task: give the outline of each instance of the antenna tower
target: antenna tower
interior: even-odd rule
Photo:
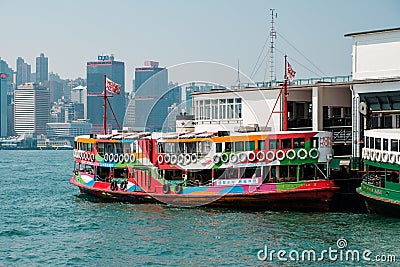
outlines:
[[[275,48],[276,32],[274,27],[274,23],[275,23],[274,19],[277,18],[277,14],[275,11],[275,9],[270,9],[271,13],[271,25],[269,37],[270,37],[270,57],[269,61],[270,73],[270,84],[272,87],[272,82],[276,80],[275,69],[274,63],[275,55]]]

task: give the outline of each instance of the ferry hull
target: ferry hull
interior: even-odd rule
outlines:
[[[361,187],[357,188],[357,191],[364,199],[367,209],[369,213],[374,213],[394,217],[400,217],[400,202],[396,200],[382,197],[383,196],[379,196],[383,194],[387,195],[391,194],[386,194],[387,190],[383,188],[377,187],[363,182]],[[374,191],[376,193],[370,193]]]
[[[100,188],[96,188],[82,184],[76,181],[74,176],[70,180],[70,184],[77,186],[82,194],[86,194],[105,201],[114,202],[126,202],[134,204],[152,203],[156,203],[158,201],[144,192],[132,191],[134,192],[118,191],[112,191],[108,189]]]
[[[153,197],[162,202],[175,206],[183,206],[187,207],[200,206],[227,207],[231,208],[264,210],[283,211],[289,210],[294,211],[329,211],[334,193],[338,188],[327,188],[325,189],[296,191],[278,192],[259,192],[239,194],[211,195],[171,194],[172,195],[158,194],[149,194]]]

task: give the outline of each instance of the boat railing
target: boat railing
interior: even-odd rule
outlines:
[[[352,139],[352,130],[351,126],[331,126],[329,127],[325,127],[324,130],[332,132],[332,142],[335,144],[344,144],[351,143]]]

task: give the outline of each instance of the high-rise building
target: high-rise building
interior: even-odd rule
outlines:
[[[177,90],[169,90],[168,81],[168,72],[166,68],[159,67],[159,62],[147,61],[143,64],[146,66],[135,69],[135,94],[134,101],[135,117],[134,130],[153,131],[162,131],[168,115],[168,108],[175,103],[179,102],[179,93],[174,92]]]
[[[18,86],[24,83],[31,82],[31,65],[27,64],[22,57],[18,57],[16,61],[16,86]]]
[[[72,87],[71,94],[71,100],[73,103],[80,104],[83,106],[83,119],[87,119],[87,87],[85,86],[80,85],[73,88]]]
[[[0,137],[6,137],[7,135],[7,121],[8,114],[7,93],[7,77],[5,73],[0,73]]]
[[[102,56],[98,56],[98,61],[87,62],[87,119],[89,119],[93,126],[93,132],[101,133],[103,130],[103,95],[105,83],[105,75],[112,81],[121,85],[120,94],[107,93],[113,96],[108,98],[119,124],[122,128],[124,119],[125,111],[125,73],[124,62],[114,60],[114,56]],[[112,128],[117,128],[116,120],[108,120],[107,124],[112,126]],[[107,107],[107,117],[112,119],[112,112],[108,104]]]
[[[47,88],[40,85],[36,83],[24,83],[26,84],[19,85],[14,95],[14,122],[15,132],[19,135],[26,133],[46,134],[46,125],[49,121],[50,114],[49,97],[49,92]]]
[[[44,83],[44,82],[49,80],[48,77],[48,57],[45,57],[43,53],[41,53],[39,57],[36,57],[36,82],[39,83]]]

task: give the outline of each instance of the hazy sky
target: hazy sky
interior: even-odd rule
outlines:
[[[264,80],[266,70],[265,61],[256,74],[252,75],[270,29],[270,9],[274,8],[278,14],[276,21],[277,38],[276,63],[277,77],[281,77],[283,58],[283,53],[287,53],[293,67],[297,73],[296,78],[303,78],[340,75],[349,75],[351,71],[351,38],[345,38],[343,34],[355,32],[400,27],[400,1],[394,0],[368,1],[357,0],[319,1],[251,0],[247,1],[215,0],[154,0],[150,1],[122,0],[107,1],[99,0],[76,0],[62,1],[48,0],[22,1],[2,1],[0,8],[0,16],[2,24],[0,57],[15,69],[16,57],[21,56],[35,69],[35,59],[42,51],[49,59],[49,71],[57,73],[63,78],[86,77],[86,62],[96,60],[98,54],[114,54],[115,58],[125,62],[126,80],[126,89],[130,90],[135,67],[142,66],[144,60],[155,60],[165,67],[192,61],[210,61],[228,65],[236,68],[238,59],[240,60],[240,71],[258,81]],[[265,49],[259,60],[265,58]]]

